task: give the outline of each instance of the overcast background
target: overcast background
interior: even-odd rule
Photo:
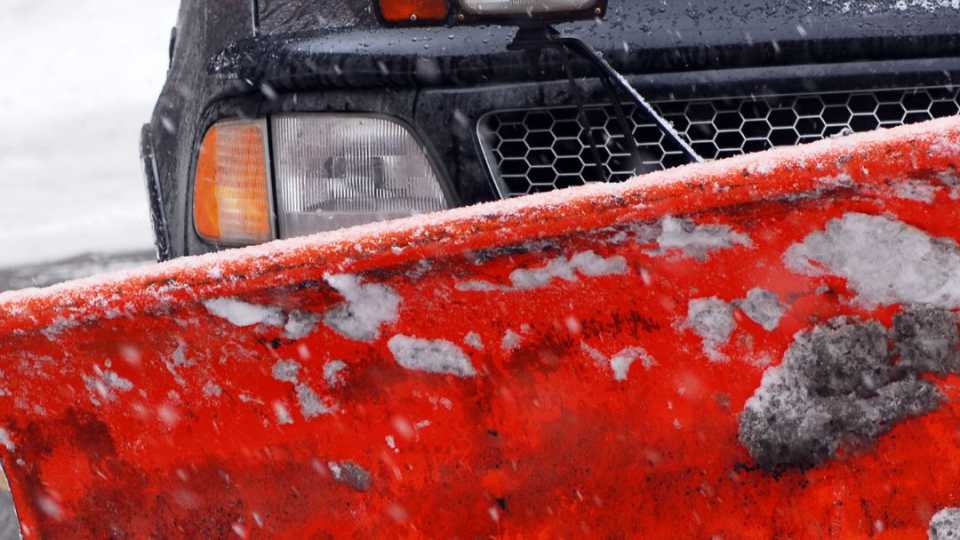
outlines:
[[[165,77],[170,29],[175,24],[178,0],[0,0],[0,71],[4,80],[0,87],[0,268],[58,259],[91,252],[110,253],[151,249],[152,241],[144,182],[138,155],[139,129],[148,119]]]

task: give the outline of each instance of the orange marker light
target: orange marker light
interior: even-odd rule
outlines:
[[[445,21],[448,16],[449,9],[447,0],[380,0],[381,14],[384,20],[394,23],[425,21],[434,22]]]
[[[266,122],[262,120],[221,122],[209,129],[200,148],[196,171],[194,194],[194,220],[197,233],[205,239],[222,244],[249,244],[266,242],[274,238],[266,146]]]

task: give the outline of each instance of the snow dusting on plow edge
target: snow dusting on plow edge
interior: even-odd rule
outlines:
[[[503,229],[529,229],[528,238],[547,237],[566,226],[583,229],[590,213],[590,228],[608,226],[619,222],[660,217],[662,207],[676,206],[678,199],[689,213],[756,200],[768,194],[781,198],[850,187],[850,180],[862,185],[894,180],[872,177],[869,170],[851,171],[851,156],[873,153],[895,160],[909,157],[885,155],[899,143],[916,152],[922,151],[956,160],[960,152],[960,116],[848,136],[650,173],[621,184],[595,184],[368,225],[182,259],[139,270],[123,271],[60,284],[44,289],[29,289],[0,293],[0,309],[6,319],[28,318],[17,324],[19,328],[48,326],[49,321],[37,321],[37,309],[69,309],[92,298],[103,307],[135,298],[152,306],[153,301],[169,304],[183,299],[195,302],[218,297],[222,280],[242,267],[251,290],[283,283],[282,270],[290,265],[321,264],[328,258],[341,262],[324,270],[330,273],[360,272],[379,253],[390,253],[395,260],[422,258],[425,254],[412,248],[444,240],[444,253],[468,250],[481,243],[490,248]],[[793,186],[765,184],[762,179],[776,175],[797,177]],[[810,170],[823,173],[814,184],[807,179]],[[552,230],[544,226],[546,218],[554,223]],[[504,246],[514,241],[507,237],[499,242]],[[236,295],[238,282],[229,285]],[[253,285],[253,278],[267,278]],[[623,209],[629,207],[631,215],[625,216]]]

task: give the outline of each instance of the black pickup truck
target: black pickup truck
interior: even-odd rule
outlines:
[[[599,181],[622,181],[637,173],[684,164],[697,156],[707,160],[955,114],[960,102],[956,81],[960,71],[960,0],[412,0],[183,0],[171,41],[168,79],[141,142],[160,259],[166,259]],[[532,46],[530,36],[568,36],[603,58],[599,63],[562,47]],[[599,65],[605,63],[624,76],[617,93]],[[652,103],[653,115],[623,91],[626,86]]]

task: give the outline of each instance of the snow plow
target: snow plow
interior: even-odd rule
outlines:
[[[0,450],[26,538],[311,538],[362,537],[923,538],[955,526],[960,506],[960,379],[960,117],[654,173],[620,185],[595,185],[167,263],[155,269],[0,296]]]

